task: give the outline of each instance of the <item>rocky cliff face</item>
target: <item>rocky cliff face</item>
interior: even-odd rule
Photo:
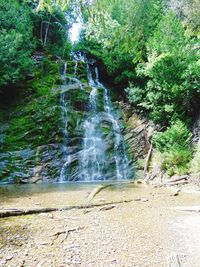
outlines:
[[[74,79],[74,62],[68,62],[67,81],[65,85],[59,74],[59,65],[48,61],[38,72],[33,80],[27,83],[26,88],[28,93],[23,97],[17,101],[15,106],[9,112],[0,125],[1,130],[0,135],[1,148],[0,151],[0,182],[7,182],[34,183],[44,181],[59,181],[61,170],[66,161],[65,150],[71,155],[68,171],[71,173],[70,180],[77,180],[77,174],[80,170],[80,159],[83,148],[84,122],[89,115],[91,111],[88,104],[91,94],[92,87],[87,83],[84,63],[79,63],[76,67],[76,74],[79,79]],[[125,145],[127,148],[127,158],[129,162],[129,167],[133,169],[134,162],[145,156],[149,148],[148,139],[149,131],[145,120],[139,119],[135,114],[128,118],[129,108],[122,105],[113,105],[119,120],[121,116],[121,127],[124,127],[125,141]],[[104,103],[100,95],[97,102],[97,108],[102,117],[99,124],[106,144],[107,163],[105,164],[110,165],[108,178],[114,178],[114,152],[116,148],[112,140],[116,138],[116,132],[111,130],[113,122],[105,117],[103,113]],[[67,137],[63,133],[63,111],[62,96],[66,95],[67,107]],[[133,178],[133,172],[129,178]],[[100,89],[99,94],[103,94]]]
[[[193,127],[193,142],[199,146],[200,148],[200,114],[195,121]]]
[[[139,178],[144,179],[144,172],[145,162],[149,151],[151,146],[151,140],[154,130],[154,125],[151,121],[146,118],[143,117],[136,112],[135,113],[133,109],[129,104],[122,102],[118,102],[123,114],[123,120],[125,125],[124,132],[124,138],[127,145],[128,151],[131,156],[132,160],[133,160],[136,171],[136,177]]]
[[[57,99],[51,94],[52,87],[56,87],[60,84],[59,69],[58,65],[45,59],[43,63],[35,74],[35,78],[28,82],[19,89],[20,93],[13,104],[5,106],[6,111],[0,110],[1,114],[4,114],[1,119],[0,126],[1,130],[0,165],[0,181],[19,182],[23,180],[25,182],[29,180],[36,181],[41,177],[45,179],[52,176],[56,175],[56,171],[58,163],[57,160],[60,154],[59,149],[61,138],[61,127],[60,110]]]

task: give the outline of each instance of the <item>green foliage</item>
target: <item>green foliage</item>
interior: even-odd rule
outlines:
[[[165,152],[172,149],[173,148],[181,147],[185,147],[186,148],[190,146],[191,139],[192,135],[185,124],[184,123],[180,121],[175,121],[170,127],[169,126],[165,132],[160,132],[156,134],[155,135],[153,140],[156,147],[160,152]]]
[[[116,83],[124,82],[125,84],[129,80],[133,80],[136,78],[135,67],[137,63],[144,60],[146,56],[145,53],[146,50],[145,43],[149,36],[151,36],[154,28],[159,21],[162,13],[162,5],[161,1],[156,0],[140,1],[132,0],[128,2],[124,0],[110,1],[100,0],[102,1],[95,1],[89,9],[88,21],[86,27],[86,36],[85,49],[95,56],[101,59],[110,75],[114,78]]]
[[[25,4],[19,4],[19,2],[15,0],[10,0],[6,1],[0,0],[0,67],[0,87],[15,83],[19,80],[23,78],[30,71],[32,64],[31,56],[32,50],[34,46],[34,42],[32,39],[32,23],[31,18],[30,11],[29,7]]]
[[[139,88],[131,85],[127,90],[130,102],[150,111],[151,113],[151,118],[156,122],[166,125],[173,119],[178,119],[186,120],[191,113],[192,108],[200,98],[199,83],[200,85],[200,65],[198,59],[198,54],[195,48],[195,42],[187,37],[186,38],[184,29],[180,20],[176,18],[173,13],[168,13],[163,18],[159,24],[153,36],[147,41],[148,57],[148,62],[138,65],[137,72],[140,77],[145,77],[149,80],[145,88]]]
[[[31,57],[34,50],[45,52],[64,59],[68,59],[70,55],[71,46],[67,37],[67,28],[69,28],[71,18],[70,15],[67,21],[67,17],[63,11],[64,6],[69,4],[68,1],[56,1],[56,3],[51,11],[47,8],[41,9],[39,13],[34,11],[35,5],[32,1],[26,1],[10,0],[6,1],[0,0],[0,80],[0,87],[4,87],[12,85],[25,78],[27,74],[33,72],[33,62]],[[39,1],[41,4],[46,1]],[[49,3],[53,1],[47,1]]]
[[[163,169],[168,171],[169,175],[178,174],[183,174],[189,172],[189,163],[191,159],[192,155],[191,140],[192,135],[188,129],[187,128],[185,124],[180,121],[175,121],[170,128],[169,126],[165,132],[161,132],[154,135],[153,142],[156,148],[159,152],[163,153],[164,158],[162,168],[163,166]]]
[[[46,10],[34,13],[33,17],[34,29],[34,34],[36,38],[37,42],[37,49],[43,51],[43,50],[52,55],[66,59],[69,58],[71,47],[70,43],[67,37],[67,28],[69,28],[69,24],[70,22],[65,18],[67,18],[59,6],[55,6],[51,13],[50,13]]]
[[[200,85],[200,70],[198,46],[198,40],[192,37],[188,30],[194,21],[192,18],[197,17],[195,12],[191,13],[189,9],[189,2],[191,2],[191,6],[196,6],[196,0],[187,0],[187,8],[181,3],[181,7],[180,15],[175,6],[179,6],[176,0],[171,1],[167,7],[165,1],[160,0],[140,1],[132,0],[128,2],[124,0],[110,1],[100,0],[93,3],[89,9],[86,27],[85,38],[82,44],[82,49],[101,60],[105,66],[108,73],[114,79],[116,84],[125,85],[129,80],[129,85],[126,90],[129,102],[136,106],[141,110],[149,113],[154,122],[164,125],[169,125],[172,120],[180,119],[188,121],[194,114],[200,98],[199,83]],[[183,22],[181,14],[187,14],[187,20]],[[194,30],[198,28],[198,21],[195,26],[191,26]]]
[[[192,157],[192,151],[188,150],[190,149],[181,148],[177,148],[177,149],[169,151],[164,154],[164,160],[162,165],[162,169],[166,171],[170,175],[168,176],[172,176],[176,174],[181,175],[188,174],[190,170],[190,168],[189,163]]]

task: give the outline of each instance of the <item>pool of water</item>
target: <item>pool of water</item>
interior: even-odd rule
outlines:
[[[111,184],[110,189],[113,190],[126,187],[128,185],[135,186],[133,182],[129,181],[101,181],[96,182],[77,182],[55,183],[51,183],[29,184],[24,184],[20,185],[16,184],[1,184],[0,187],[0,197],[1,195],[14,196],[22,196],[26,194],[34,194],[45,193],[58,192],[81,191],[85,191],[89,190],[90,192],[94,187],[95,189],[98,185],[107,184]]]

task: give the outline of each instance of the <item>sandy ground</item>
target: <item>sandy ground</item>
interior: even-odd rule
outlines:
[[[125,267],[162,267],[169,266],[169,256],[178,254],[183,267],[200,267],[200,213],[182,212],[175,209],[180,206],[200,206],[200,194],[190,194],[180,193],[177,197],[169,190],[144,186],[125,185],[103,190],[93,199],[91,203],[106,203],[111,201],[132,200],[132,202],[106,206],[112,209],[105,210],[100,207],[87,209],[64,211],[35,215],[5,218],[0,220],[0,266],[26,266],[30,267],[41,266],[49,267],[54,266],[59,267],[63,266],[106,267],[112,266]],[[8,187],[4,186],[0,188],[0,209],[15,208],[54,207],[62,207],[72,205],[86,204],[88,195],[96,186],[83,185],[70,187],[61,185],[46,187],[29,186],[23,187]]]

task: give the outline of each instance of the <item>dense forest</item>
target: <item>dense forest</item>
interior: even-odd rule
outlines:
[[[138,267],[200,267],[200,78],[200,0],[0,0],[0,266],[33,266]]]
[[[47,96],[41,101],[33,101],[31,108],[20,117],[16,115],[13,120],[6,136],[6,143],[2,150],[15,150],[26,145],[32,137],[17,139],[17,133],[26,132],[31,129],[34,136],[34,129],[40,131],[40,138],[35,141],[37,146],[43,144],[49,137],[49,131],[57,127],[53,122],[58,119],[57,110],[53,110],[50,114],[42,115],[42,111],[52,105],[54,100],[48,98],[49,88],[59,82],[59,66],[54,62],[64,62],[70,59],[71,55],[80,51],[88,57],[95,59],[100,67],[102,79],[131,105],[134,112],[153,121],[156,129],[151,141],[158,154],[163,158],[162,167],[170,176],[177,174],[200,173],[200,148],[192,142],[194,140],[193,127],[200,114],[200,63],[199,59],[200,15],[200,5],[198,0],[131,0],[65,1],[0,0],[0,102],[1,106],[0,117],[1,121],[6,121],[8,110],[12,109],[12,102],[16,99],[30,98],[39,99],[43,95]],[[77,20],[77,14],[73,12],[74,3],[79,6],[79,10],[82,14],[83,25],[79,42],[72,45],[69,39],[70,26]],[[38,123],[29,119],[39,109],[42,121],[49,121],[50,125],[47,124],[38,130]],[[39,64],[42,57],[42,64]]]

